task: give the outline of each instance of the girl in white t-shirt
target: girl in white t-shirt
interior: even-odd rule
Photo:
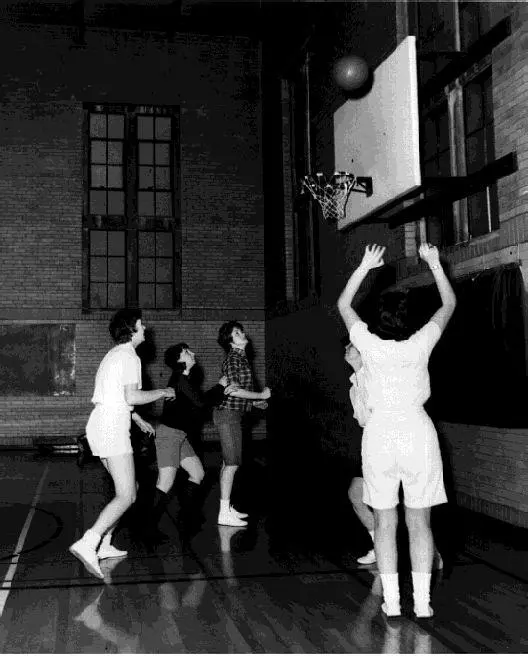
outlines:
[[[401,293],[384,294],[379,309],[377,323],[372,333],[350,305],[369,270],[383,266],[385,247],[367,246],[362,262],[350,278],[338,301],[338,308],[349,332],[350,340],[360,352],[363,363],[368,415],[362,440],[362,458],[364,482],[364,502],[375,510],[374,545],[384,593],[383,611],[390,616],[398,616],[400,612],[396,541],[398,490],[403,486],[406,520],[409,535],[414,595],[414,609],[417,617],[430,617],[433,613],[430,604],[430,582],[434,548],[430,524],[430,507],[446,502],[441,459],[436,431],[423,406],[430,394],[428,363],[431,352],[455,309],[456,301],[453,290],[440,264],[438,250],[429,244],[422,244],[419,250],[420,256],[429,266],[439,290],[442,305],[427,324],[413,334],[409,327],[406,310],[406,295]]]
[[[141,390],[141,365],[135,350],[144,340],[145,327],[141,319],[141,309],[124,309],[118,311],[110,322],[109,331],[116,345],[103,358],[96,373],[95,386],[92,402],[94,406],[86,427],[86,436],[94,455],[98,456],[113,480],[116,495],[102,511],[94,524],[80,539],[70,546],[69,551],[82,562],[90,573],[98,578],[105,578],[98,562],[106,558],[124,557],[128,552],[116,549],[111,543],[112,534],[117,522],[136,499],[136,482],[132,447],[130,440],[131,419],[145,432],[153,432],[153,428],[133,411],[135,406],[154,402],[161,398],[172,399],[176,396],[173,388],[145,391]]]

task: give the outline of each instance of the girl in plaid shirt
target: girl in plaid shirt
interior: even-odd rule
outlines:
[[[223,462],[220,477],[220,505],[218,524],[232,526],[247,526],[247,514],[238,512],[229,504],[235,474],[241,463],[242,451],[242,422],[244,415],[253,406],[263,408],[267,407],[266,400],[272,395],[268,386],[261,392],[254,391],[252,370],[245,352],[248,341],[242,325],[236,321],[229,321],[222,325],[219,331],[218,342],[226,352],[227,356],[222,365],[222,373],[227,379],[228,386],[234,385],[238,388],[231,392],[213,412],[213,421],[219,433],[222,448]]]

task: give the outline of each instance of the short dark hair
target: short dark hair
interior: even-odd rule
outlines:
[[[225,323],[220,327],[217,340],[219,345],[227,352],[230,350],[232,342],[232,332],[234,328],[239,328],[242,332],[244,329],[241,323],[235,320],[232,320]]]
[[[186,366],[184,362],[179,362],[179,359],[183,351],[184,350],[189,348],[187,344],[183,342],[181,342],[168,348],[165,352],[164,358],[165,364],[175,372],[183,372]]]
[[[382,339],[387,340],[403,341],[409,338],[413,332],[410,324],[407,297],[407,293],[403,291],[394,291],[386,292],[379,297],[376,317],[373,323],[371,331]]]
[[[125,308],[117,311],[112,318],[109,325],[109,331],[113,340],[118,344],[128,343],[132,338],[133,333],[136,332],[136,324],[138,320],[142,318],[142,311],[138,308]]]

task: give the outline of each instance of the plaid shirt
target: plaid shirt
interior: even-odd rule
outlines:
[[[232,348],[224,361],[222,365],[222,374],[227,377],[228,384],[237,384],[243,389],[254,392],[252,372],[247,358],[244,352],[238,349]],[[245,412],[250,410],[252,406],[252,401],[245,399],[226,396],[219,407],[223,409]]]

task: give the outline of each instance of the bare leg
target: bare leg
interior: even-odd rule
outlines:
[[[378,566],[383,586],[384,602],[382,608],[387,615],[391,616],[400,615],[397,548],[396,541],[396,533],[398,521],[397,508],[389,509],[374,509],[375,522],[374,535],[374,543]]]
[[[189,482],[198,485],[202,482],[205,474],[203,466],[200,459],[196,456],[190,456],[181,460],[181,465],[184,470],[188,473],[189,477]]]
[[[112,530],[126,510],[134,503],[136,495],[136,486],[133,454],[124,454],[103,459],[103,464],[111,476],[114,484],[115,496],[103,509],[92,528],[87,530],[81,539],[70,546],[70,552],[81,560],[90,573],[99,578],[104,578],[96,551],[103,536],[110,531],[110,539]]]
[[[361,477],[354,477],[348,491],[348,495],[353,507],[355,513],[365,528],[371,533],[373,533],[375,524],[374,514],[368,505],[363,502],[363,491],[364,479]]]
[[[416,509],[405,507],[406,522],[409,534],[413,585],[414,605],[415,614],[419,617],[430,617],[433,613],[430,603],[430,584],[434,550],[434,543],[430,523],[430,508],[422,508]]]
[[[231,508],[230,501],[234,478],[239,465],[227,465],[223,462],[220,474],[220,510],[218,520],[219,525],[240,526],[246,526],[247,522],[243,518],[241,514]]]
[[[158,468],[158,476],[156,486],[158,489],[167,494],[173,486],[178,468],[173,466],[166,467]]]

